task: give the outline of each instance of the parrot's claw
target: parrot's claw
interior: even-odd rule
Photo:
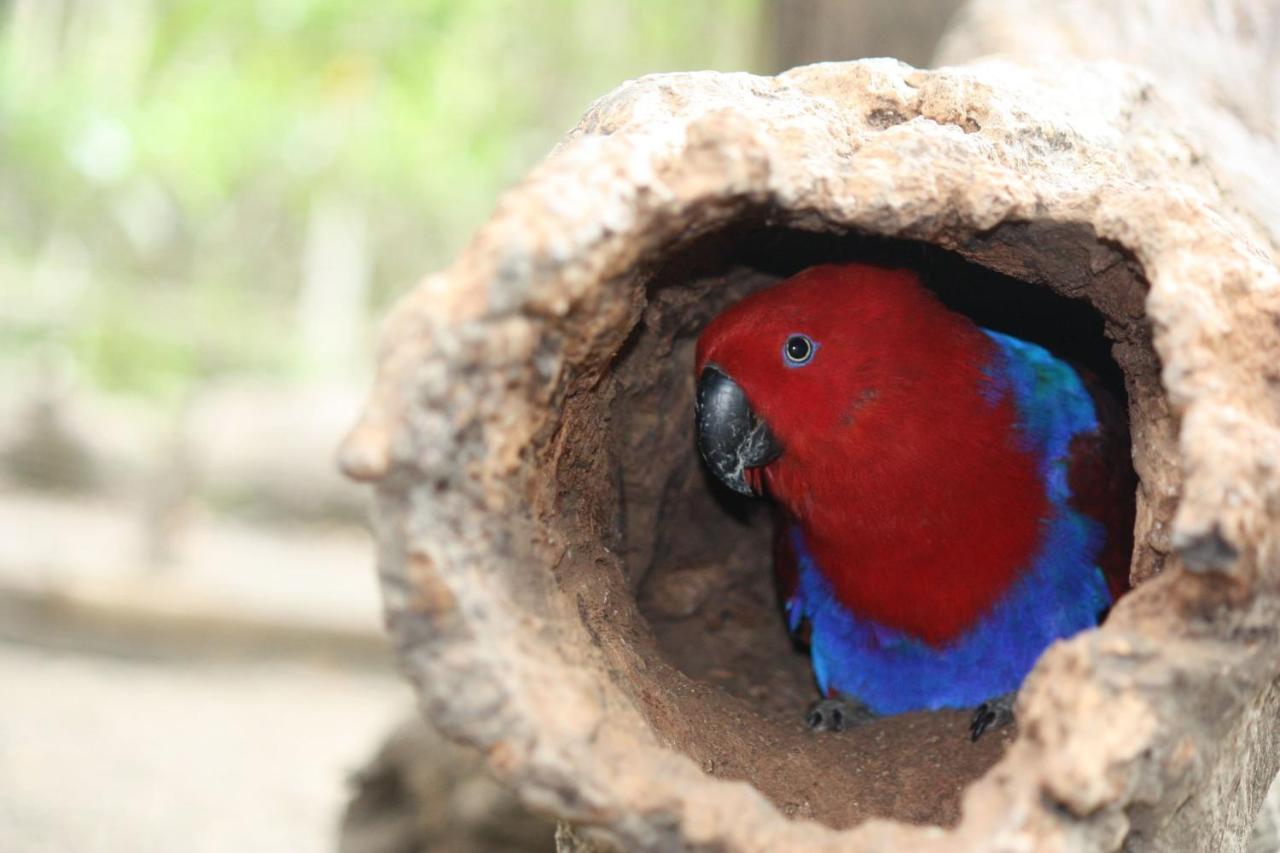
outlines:
[[[846,698],[829,698],[814,702],[807,710],[805,720],[809,729],[813,731],[828,731],[839,732],[874,720],[877,715],[861,702]]]
[[[970,736],[971,742],[975,742],[987,731],[1003,727],[1014,721],[1014,703],[1017,695],[1015,691],[994,698],[983,703],[975,710],[970,725]]]

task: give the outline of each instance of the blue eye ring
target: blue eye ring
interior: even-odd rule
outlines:
[[[791,369],[805,366],[812,361],[820,345],[807,335],[800,333],[791,333],[784,341],[782,347],[782,355],[784,364]]]

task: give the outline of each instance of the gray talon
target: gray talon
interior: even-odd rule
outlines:
[[[814,702],[806,712],[806,724],[812,731],[827,731],[840,732],[875,719],[877,715],[860,701],[844,698],[830,698]]]
[[[981,704],[975,711],[970,724],[970,736],[971,742],[976,742],[986,731],[1000,728],[1009,724],[1015,720],[1014,705],[1017,695],[1016,691],[996,697]]]

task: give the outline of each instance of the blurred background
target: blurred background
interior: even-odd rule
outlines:
[[[551,827],[520,812],[465,754],[411,722],[411,693],[396,675],[382,636],[364,493],[335,474],[332,451],[355,416],[371,374],[374,329],[388,305],[424,272],[446,265],[494,205],[496,196],[531,167],[599,96],[627,78],[658,71],[708,69],[772,72],[804,62],[887,54],[925,65],[956,0],[479,0],[0,0],[0,684],[0,851],[376,851],[550,849]]]

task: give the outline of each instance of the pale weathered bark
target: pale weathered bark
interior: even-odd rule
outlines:
[[[1134,54],[1147,68],[1093,59],[1089,50],[1124,43],[1130,4],[1004,3],[977,6],[943,49],[948,57],[1023,45],[1017,56],[922,72],[889,60],[803,67],[773,78],[716,74],[663,75],[629,83],[597,102],[578,127],[500,206],[455,264],[409,293],[387,323],[373,397],[341,453],[348,474],[378,483],[381,573],[391,631],[427,714],[447,732],[486,751],[489,765],[531,804],[575,823],[575,834],[637,850],[1004,850],[1239,849],[1280,757],[1280,276],[1274,257],[1279,220],[1260,191],[1275,149],[1266,100],[1232,91],[1215,100],[1185,65]],[[1047,651],[1021,691],[1018,736],[967,744],[962,713],[904,715],[835,738],[809,736],[796,716],[811,692],[804,660],[788,647],[768,587],[767,531],[710,491],[690,444],[692,342],[707,317],[743,294],[813,262],[850,257],[911,260],[977,312],[1017,307],[1030,331],[1114,360],[1128,395],[1139,487],[1133,578],[1140,583],[1103,626]],[[1222,50],[1236,32],[1219,18],[1200,44]],[[1274,34],[1261,10],[1230,19]],[[1034,57],[1054,37],[1076,56]],[[1273,64],[1233,59],[1271,80]],[[1172,13],[1153,3],[1142,12],[1153,23]]]

